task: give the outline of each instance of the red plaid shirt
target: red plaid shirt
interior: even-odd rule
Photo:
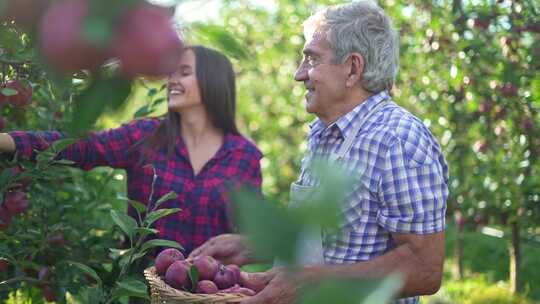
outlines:
[[[58,157],[74,161],[78,167],[88,171],[97,166],[105,166],[126,169],[128,198],[147,204],[150,196],[153,174],[151,166],[142,167],[150,162],[155,169],[157,176],[154,188],[153,202],[170,191],[176,192],[178,197],[163,204],[159,208],[182,208],[181,212],[170,215],[155,222],[154,226],[159,232],[159,238],[178,241],[184,248],[187,254],[213,236],[231,231],[232,226],[229,214],[227,187],[228,183],[248,185],[260,192],[261,182],[260,160],[262,155],[255,145],[242,136],[230,134],[225,135],[224,144],[195,177],[184,141],[179,138],[174,152],[168,160],[165,151],[154,152],[149,161],[140,164],[142,149],[133,149],[128,153],[129,148],[143,138],[151,134],[159,124],[160,119],[140,119],[124,125],[118,128],[90,134],[87,138],[66,148]],[[42,131],[38,132],[28,132],[17,131],[9,133],[15,141],[18,155],[25,157],[35,158],[36,150],[40,151],[45,149],[54,141],[65,137],[63,133]],[[129,206],[129,214],[135,215]]]

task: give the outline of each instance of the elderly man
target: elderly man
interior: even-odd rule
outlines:
[[[302,268],[300,278],[308,280],[324,277],[343,278],[367,278],[382,277],[395,272],[401,273],[405,281],[396,303],[419,303],[418,295],[434,294],[440,288],[444,258],[444,237],[446,202],[448,195],[448,169],[439,144],[420,120],[395,103],[389,95],[398,70],[399,50],[397,35],[384,11],[374,3],[362,1],[330,7],[312,16],[304,23],[305,45],[303,50],[304,58],[295,74],[295,80],[303,82],[307,90],[305,108],[318,117],[312,124],[308,139],[309,149],[302,162],[302,169],[298,181],[291,186],[291,201],[317,190],[319,179],[310,169],[313,157],[322,156],[336,160],[358,176],[353,189],[342,202],[343,221],[338,231],[323,232],[318,244],[312,244],[311,256],[305,258],[310,264]],[[243,237],[238,235],[222,235],[214,238],[193,252],[192,256],[204,254],[212,255],[226,262],[241,264],[249,262],[251,256],[244,245]],[[283,273],[272,270],[266,278],[270,280],[264,291],[243,303],[293,303],[296,292]]]

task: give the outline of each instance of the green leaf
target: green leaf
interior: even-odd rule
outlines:
[[[131,91],[131,82],[123,77],[116,75],[106,77],[102,75],[91,82],[89,86],[78,96],[74,100],[74,112],[78,115],[73,115],[73,119],[68,124],[68,129],[75,134],[82,134],[94,125],[97,120],[107,108],[115,110],[125,102]]]
[[[141,238],[142,237],[143,238],[149,235],[154,234],[158,234],[160,230],[148,228],[143,227],[139,227],[135,229],[135,233],[139,234]]]
[[[296,255],[296,243],[302,227],[300,222],[292,217],[286,210],[279,208],[277,204],[266,201],[259,195],[249,191],[235,191],[231,193],[231,198],[235,208],[235,217],[238,221],[240,231],[248,236],[251,245],[254,247],[256,255],[263,260],[270,260],[277,256],[285,263],[293,263]]]
[[[67,263],[78,268],[86,274],[90,276],[100,285],[102,285],[102,282],[100,278],[95,271],[91,268],[81,263],[76,262],[72,261],[67,261]]]
[[[113,220],[131,240],[132,238],[135,230],[138,226],[137,227],[137,222],[131,217],[125,214],[117,212],[116,210],[111,210],[110,213]]]
[[[141,214],[145,212],[146,212],[146,205],[143,204],[143,203],[133,200],[128,199],[128,203],[136,210]]]
[[[57,154],[55,153],[50,152],[46,151],[41,151],[43,152],[38,152],[37,157],[36,155],[36,160],[38,164],[48,164],[55,158]]]
[[[16,95],[18,94],[17,90],[16,90],[12,88],[5,87],[0,90],[0,92],[1,94],[7,97]]]
[[[145,220],[145,223],[149,226],[157,220],[164,217],[181,211],[181,209],[179,208],[174,208],[170,209],[160,209],[152,212],[148,214]]]
[[[132,255],[128,254],[125,255],[120,258],[119,263],[120,267],[129,266],[135,262],[137,260],[145,256],[146,253],[144,252],[139,252]]]
[[[117,281],[117,286],[122,292],[122,296],[130,296],[142,298],[147,299],[149,300],[147,286],[145,283],[135,278],[127,278],[118,283]]]
[[[152,107],[156,107],[165,102],[166,100],[166,98],[158,98],[154,100],[152,104]]]
[[[137,110],[134,115],[134,118],[138,118],[147,116],[153,112],[153,108],[152,110],[148,105],[144,105]]]
[[[192,265],[189,272],[189,276],[193,287],[194,289],[195,287],[199,281],[199,272],[197,268],[193,265]]]
[[[165,247],[176,248],[182,250],[183,250],[183,248],[178,242],[169,240],[159,239],[154,239],[146,242],[142,245],[141,250],[146,252],[148,249],[156,247]]]
[[[61,159],[61,160],[54,161],[54,164],[65,165],[71,165],[75,164],[75,162],[70,160],[65,159]]]
[[[157,209],[160,205],[169,200],[175,199],[177,198],[177,194],[174,192],[172,191],[159,198],[155,204],[154,208]]]
[[[78,139],[72,138],[64,138],[66,139],[61,139],[56,141],[52,143],[48,150],[50,150],[50,152],[58,153],[62,151],[67,147],[79,141]]]
[[[193,29],[203,38],[230,56],[240,60],[245,60],[249,59],[250,55],[246,50],[246,49],[241,43],[237,41],[235,37],[222,26],[213,24],[193,23]]]
[[[148,97],[152,97],[156,95],[158,92],[158,90],[154,88],[152,88],[148,90],[147,95]]]

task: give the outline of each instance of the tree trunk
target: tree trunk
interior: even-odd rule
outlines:
[[[456,235],[456,240],[454,250],[454,257],[455,263],[454,267],[453,272],[454,277],[459,280],[463,279],[464,275],[462,274],[464,273],[463,266],[463,244],[464,234],[463,230],[464,230],[462,225],[458,225],[458,227]]]
[[[520,236],[519,225],[516,221],[511,224],[511,242],[509,247],[510,263],[510,281],[511,289],[513,293],[517,293],[521,291],[521,278],[520,267],[521,259]]]

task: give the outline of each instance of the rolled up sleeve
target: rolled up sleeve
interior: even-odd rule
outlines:
[[[429,234],[443,231],[445,226],[446,201],[448,196],[447,175],[447,167],[442,155],[437,155],[438,150],[427,147],[416,147],[415,153],[410,153],[410,147],[404,148],[404,143],[397,139],[389,148],[385,160],[384,167],[379,186],[379,194],[381,198],[381,205],[378,212],[377,223],[389,231],[399,233]]]

